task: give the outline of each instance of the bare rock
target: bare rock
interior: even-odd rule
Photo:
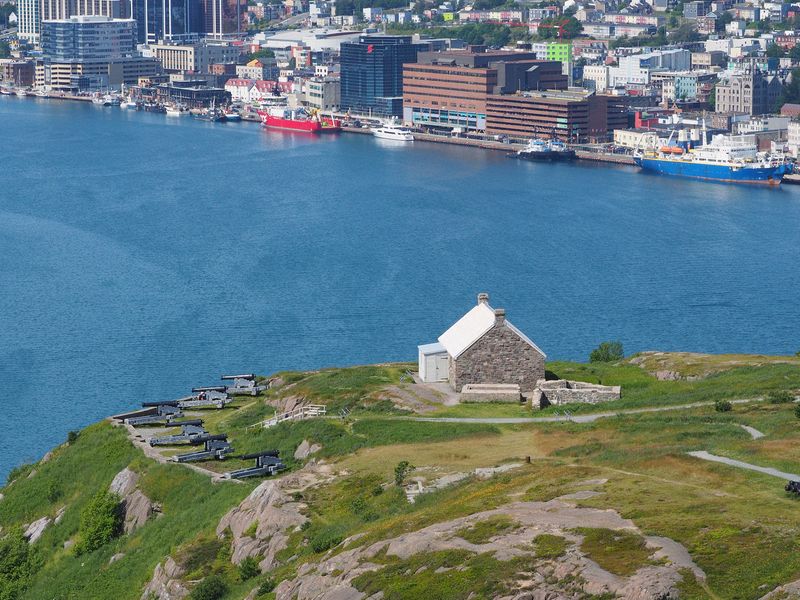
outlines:
[[[75,542],[74,540],[70,539],[71,540],[67,540],[63,543],[63,547],[65,550],[69,549],[74,546]]]
[[[111,556],[109,560],[109,564],[112,564],[123,558],[126,555],[123,553],[117,553],[112,556]]]
[[[667,370],[660,370],[655,372],[656,379],[664,381],[674,381],[681,380],[682,378],[679,372]]]
[[[42,517],[42,518],[28,525],[24,532],[24,537],[26,537],[31,544],[35,543],[42,535],[47,527],[49,526],[52,521],[49,517]]]
[[[32,469],[29,473],[27,477],[27,479],[31,479],[39,472],[35,469]]]
[[[759,600],[774,600],[795,599],[800,598],[800,580],[791,582],[778,587],[760,598]]]
[[[4,498],[4,496],[1,492],[0,494],[0,500],[1,502]]]
[[[275,555],[286,546],[289,530],[301,525],[307,520],[299,511],[300,505],[292,500],[281,488],[279,480],[269,480],[262,483],[235,508],[228,512],[221,520],[217,527],[217,534],[221,536],[229,527],[233,536],[231,561],[237,565],[245,558],[263,556],[260,566],[262,571],[269,571],[275,565]],[[246,536],[244,532],[250,530],[253,523],[257,523],[255,537]]]
[[[153,577],[144,590],[140,600],[149,600],[154,597],[159,600],[180,600],[188,596],[190,591],[183,583],[180,578],[185,575],[185,571],[171,558],[167,558],[163,566],[160,562],[156,567],[154,571]]]
[[[53,452],[52,451],[48,451],[42,458],[39,462],[43,464],[46,463],[50,460],[51,460],[53,456]]]
[[[294,454],[294,458],[298,460],[305,460],[309,456],[317,452],[322,449],[322,446],[318,444],[310,444],[307,440],[303,440],[296,450]]]
[[[64,514],[66,510],[66,506],[59,508],[54,519],[54,524],[58,524],[62,521]]]
[[[139,475],[126,467],[115,476],[109,488],[111,492],[120,496],[124,509],[124,531],[128,535],[145,524],[154,512],[154,505],[146,495],[137,488]]]

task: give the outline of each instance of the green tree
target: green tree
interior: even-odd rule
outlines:
[[[772,58],[780,58],[784,56],[785,52],[783,48],[772,42],[767,48],[766,52],[766,56]]]
[[[395,468],[394,472],[395,478],[395,484],[398,486],[402,486],[408,474],[416,468],[409,462],[404,460],[398,463]]]
[[[239,563],[238,569],[240,580],[245,581],[251,579],[262,573],[256,558],[251,556],[248,556]]]
[[[81,513],[80,524],[78,532],[78,540],[74,548],[77,555],[91,552],[103,546],[122,533],[123,521],[119,496],[106,490],[101,490],[90,500]]]
[[[210,575],[202,580],[192,591],[189,596],[190,600],[218,600],[226,594],[228,587],[224,580],[219,575]]]
[[[696,30],[693,24],[688,22],[681,25],[669,34],[669,41],[673,43],[689,43],[697,41],[702,37]]]
[[[606,342],[603,342],[595,349],[590,353],[590,362],[612,362],[620,360],[624,357],[623,344],[619,341],[610,341]]]
[[[716,412],[728,412],[732,410],[732,405],[729,401],[725,400],[717,400],[714,405]]]
[[[539,33],[540,37],[547,39],[559,38],[562,39],[572,39],[579,36],[583,29],[582,23],[572,16],[558,18],[544,19],[540,22]]]
[[[21,527],[14,527],[0,541],[0,600],[14,600],[20,597],[30,580],[41,566],[42,562],[35,546],[30,545],[24,535]]]
[[[800,69],[798,68],[792,70],[783,88],[777,103],[779,107],[786,103],[796,103],[800,102]]]
[[[10,47],[8,43],[4,41],[0,40],[0,58],[7,58],[11,56]]]

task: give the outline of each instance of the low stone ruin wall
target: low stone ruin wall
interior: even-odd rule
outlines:
[[[606,386],[584,382],[564,380],[555,380],[551,381],[539,380],[531,396],[531,403],[533,408],[544,408],[551,405],[561,405],[575,403],[581,403],[596,404],[621,398],[621,386]]]
[[[463,403],[494,402],[520,403],[521,399],[521,395],[520,386],[516,384],[466,384],[462,389],[459,400]]]

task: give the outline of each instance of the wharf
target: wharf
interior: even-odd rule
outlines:
[[[420,141],[458,145],[475,147],[506,152],[511,152],[516,151],[524,147],[524,144],[514,143],[509,143],[500,141],[451,136],[438,134],[425,133],[413,131],[414,139]],[[343,126],[342,131],[349,133],[372,135],[371,129],[367,127],[360,128],[348,126]]]
[[[625,154],[616,154],[596,152],[581,150],[576,150],[576,157],[581,160],[609,163],[624,165],[635,165],[633,157]]]

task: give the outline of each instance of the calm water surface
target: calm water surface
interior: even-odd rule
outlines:
[[[140,402],[175,397],[192,386],[215,384],[222,372],[257,372],[415,359],[417,344],[431,342],[484,291],[554,359],[583,359],[600,340],[622,339],[627,352],[649,349],[730,352],[790,353],[800,349],[800,268],[800,188],[766,189],[694,182],[641,174],[632,169],[574,165],[537,165],[508,160],[498,153],[421,143],[400,146],[359,135],[313,138],[291,133],[268,133],[249,123],[221,125],[72,103],[0,96],[0,387],[3,399],[0,433],[0,477],[20,461],[36,459],[73,429]]]

